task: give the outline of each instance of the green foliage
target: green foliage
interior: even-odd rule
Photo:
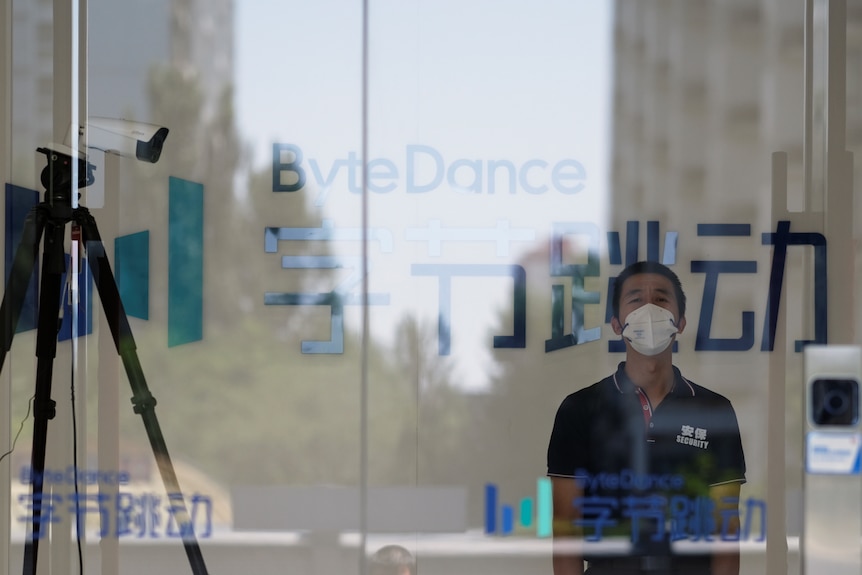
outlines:
[[[326,292],[332,289],[332,277],[326,270],[305,270],[297,277],[280,268],[280,254],[263,254],[262,237],[267,226],[313,227],[321,224],[305,199],[309,194],[272,194],[270,170],[252,171],[236,130],[230,87],[225,88],[210,119],[194,73],[173,66],[153,71],[150,90],[154,120],[171,129],[160,164],[137,167],[132,187],[136,192],[123,198],[121,218],[148,227],[149,220],[160,221],[168,206],[163,192],[148,194],[143,191],[164,189],[168,175],[203,183],[205,190],[205,338],[199,342],[168,349],[163,324],[167,277],[151,278],[151,322],[134,322],[138,349],[149,386],[158,401],[156,412],[172,457],[192,463],[223,484],[354,484],[359,481],[363,436],[367,441],[369,479],[376,484],[458,483],[466,460],[458,454],[463,452],[468,416],[464,397],[451,384],[449,366],[437,356],[431,331],[408,317],[398,329],[398,347],[393,351],[372,340],[363,342],[357,323],[346,325],[344,354],[301,354],[301,340],[329,338],[328,307],[262,305],[265,291]],[[137,451],[147,442],[140,418],[129,409],[121,415],[122,444]],[[302,254],[327,255],[325,243],[300,242]],[[164,234],[154,234],[150,249],[162,254],[166,249]]]

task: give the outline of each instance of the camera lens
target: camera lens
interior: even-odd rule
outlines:
[[[826,393],[823,399],[823,406],[824,410],[833,415],[838,416],[845,412],[849,405],[849,401],[845,393],[840,390],[831,390]]]
[[[848,379],[833,379],[818,379],[813,382],[811,390],[811,415],[814,425],[831,426],[847,426],[856,425],[859,420],[859,384],[856,380]]]

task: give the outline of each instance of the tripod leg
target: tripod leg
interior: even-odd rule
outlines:
[[[135,413],[141,415],[163,482],[169,496],[176,494],[180,495],[176,506],[172,506],[176,513],[176,519],[182,535],[183,543],[192,571],[196,575],[206,575],[207,571],[201,551],[194,532],[194,527],[181,494],[181,490],[154,409],[156,401],[148,388],[138,356],[132,332],[119,293],[95,220],[85,207],[75,210],[74,220],[81,225],[88,261],[117,350],[121,358],[133,392],[132,401]]]
[[[28,287],[36,265],[36,256],[40,240],[43,232],[45,219],[41,206],[36,206],[29,213],[25,221],[21,239],[14,258],[0,310],[0,362],[0,371],[2,371],[6,356],[11,347],[25,299]]]
[[[51,398],[53,364],[56,353],[62,291],[62,278],[65,270],[64,249],[64,225],[48,222],[46,228],[42,266],[42,275],[36,345],[37,367],[34,403],[34,425],[31,460],[31,483],[33,514],[32,521],[32,532],[25,543],[23,575],[35,575],[38,555],[38,544],[45,531],[42,525],[42,511],[51,507],[45,503],[43,489],[48,423],[55,415],[56,404]]]

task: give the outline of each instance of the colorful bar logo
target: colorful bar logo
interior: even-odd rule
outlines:
[[[545,538],[552,536],[552,493],[550,477],[537,478],[535,499],[531,497],[522,498],[519,503],[517,518],[518,526],[515,525],[515,508],[509,504],[499,504],[499,487],[493,483],[486,484],[485,489],[484,522],[484,530],[487,535],[510,535],[518,531],[535,531],[536,537]]]
[[[204,185],[170,176],[168,183],[169,209],[167,228],[169,241],[168,252],[168,346],[172,347],[203,340],[203,326]],[[114,273],[121,299],[128,316],[148,320],[150,300],[150,232],[143,231],[119,237],[114,240]],[[6,183],[5,260],[5,275],[7,282],[24,226],[24,221],[33,206],[39,203],[39,192]],[[79,278],[81,293],[88,293],[88,299],[79,304],[77,334],[92,334],[92,276],[85,265]],[[16,332],[36,329],[38,281],[39,268],[37,264],[21,312]],[[63,316],[64,323],[58,335],[60,342],[72,337],[70,304],[66,301]]]

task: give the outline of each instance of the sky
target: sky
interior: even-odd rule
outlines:
[[[236,68],[238,117],[241,134],[252,147],[256,167],[271,165],[273,143],[288,144],[300,151],[306,186],[321,220],[340,228],[359,225],[358,167],[365,135],[374,189],[369,194],[369,225],[392,242],[372,242],[370,291],[391,294],[388,305],[373,307],[376,335],[386,339],[398,317],[409,311],[435,323],[442,301],[440,281],[418,277],[415,265],[514,264],[547,240],[553,221],[589,221],[603,228],[607,195],[611,93],[611,3],[591,0],[547,0],[524,2],[489,0],[384,0],[369,2],[367,69],[363,70],[361,3],[353,0],[322,0],[315,2],[243,0],[236,3]],[[511,280],[485,277],[452,279],[451,354],[463,371],[464,386],[479,388],[486,384],[488,331],[512,296]],[[440,242],[422,241],[442,229],[461,239]],[[363,77],[367,83],[367,132],[363,134]]]

